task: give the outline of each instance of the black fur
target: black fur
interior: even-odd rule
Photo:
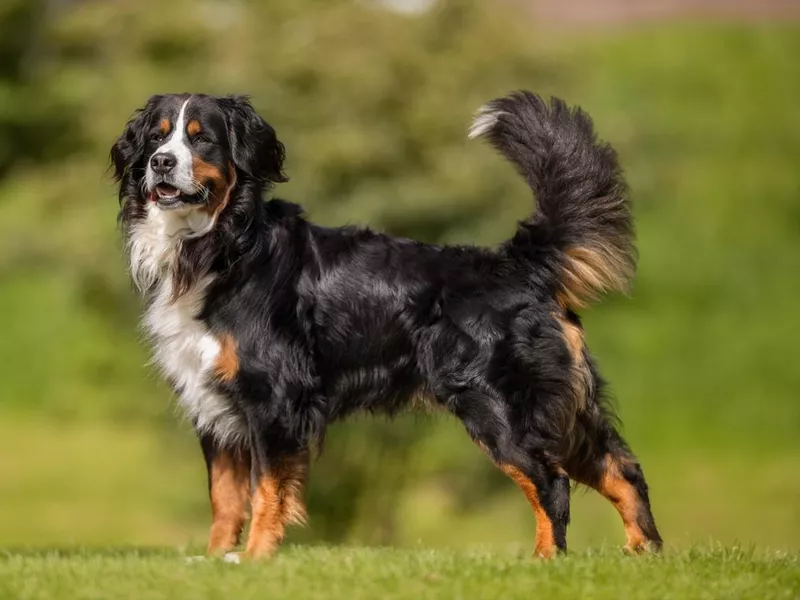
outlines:
[[[555,100],[550,105],[530,93],[518,93],[488,105],[498,115],[492,127],[481,133],[516,165],[533,189],[538,208],[509,241],[494,250],[465,246],[434,246],[354,227],[324,228],[308,222],[297,205],[260,197],[269,184],[286,180],[281,169],[284,151],[274,132],[241,98],[221,98],[215,102],[227,119],[230,156],[237,170],[237,184],[213,231],[184,245],[174,268],[191,275],[183,290],[208,273],[216,278],[197,317],[219,334],[235,338],[239,369],[234,379],[216,384],[246,419],[254,468],[266,468],[282,456],[304,450],[323,438],[327,425],[356,411],[396,413],[421,393],[454,414],[497,463],[518,469],[535,484],[542,505],[555,524],[556,546],[565,550],[569,507],[569,478],[599,487],[608,456],[625,464],[624,478],[635,486],[642,503],[642,524],[651,541],[661,543],[650,513],[646,484],[637,463],[614,427],[614,418],[602,397],[603,384],[585,347],[571,351],[565,328],[581,326],[569,300],[588,290],[590,295],[628,280],[635,261],[632,224],[624,182],[613,150],[595,140],[588,116]],[[116,175],[120,181],[121,221],[126,229],[143,216],[139,179],[147,149],[144,134],[162,97],[155,97],[131,123],[111,152]],[[576,248],[593,254],[587,266],[611,273],[608,286],[581,280],[587,273],[575,268]],[[586,387],[575,387],[582,376]]]
[[[260,183],[275,183],[288,181],[282,170],[285,152],[283,144],[278,141],[274,129],[259,116],[252,107],[247,96],[231,96],[216,100],[225,115],[228,124],[233,161],[239,169]]]

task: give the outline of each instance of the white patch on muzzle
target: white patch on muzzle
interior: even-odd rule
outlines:
[[[160,176],[154,172],[150,163],[151,158],[160,153],[170,153],[176,157],[176,165],[165,178],[165,182],[177,188],[186,195],[191,195],[199,192],[201,187],[196,184],[193,175],[193,163],[192,154],[187,142],[185,131],[186,126],[185,115],[186,109],[191,99],[190,96],[182,105],[169,138],[147,160],[146,178],[147,192],[151,191],[160,180]]]

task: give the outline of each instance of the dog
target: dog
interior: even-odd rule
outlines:
[[[212,518],[207,553],[233,556],[247,518],[252,519],[243,557],[270,557],[283,539],[286,525],[306,521],[303,493],[310,458],[330,423],[358,411],[396,413],[420,397],[460,418],[469,436],[523,491],[536,517],[535,556],[547,558],[565,551],[570,511],[570,479],[595,489],[613,503],[623,520],[629,552],[658,551],[663,544],[650,509],[648,489],[640,464],[620,434],[576,311],[610,291],[626,291],[637,259],[628,191],[613,148],[597,140],[589,115],[553,97],[549,102],[530,92],[517,92],[486,104],[475,117],[468,136],[485,139],[516,167],[533,192],[536,207],[508,241],[493,249],[425,244],[355,227],[327,228],[309,222],[298,205],[261,196],[286,179],[283,169],[285,151],[273,128],[257,114],[246,97],[187,94],[153,96],[130,120],[111,150],[112,169],[119,184],[119,219],[127,247],[132,280],[144,298],[143,327],[152,341],[154,359],[170,383],[198,435],[207,462]]]

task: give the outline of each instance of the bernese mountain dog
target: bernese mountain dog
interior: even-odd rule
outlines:
[[[286,525],[305,521],[303,494],[310,462],[329,424],[358,411],[396,413],[420,397],[460,418],[470,438],[522,489],[536,516],[535,556],[549,557],[566,550],[566,531],[570,516],[570,479],[595,489],[615,506],[624,522],[628,552],[659,551],[662,542],[649,506],[648,488],[639,463],[619,433],[594,359],[588,352],[577,311],[607,291],[626,290],[635,270],[634,232],[627,188],[613,148],[597,140],[588,114],[555,98],[548,102],[526,91],[488,102],[478,113],[468,135],[484,138],[516,167],[532,189],[536,208],[507,241],[494,248],[432,245],[356,227],[326,228],[309,222],[298,205],[262,196],[275,184],[284,181],[284,147],[245,97],[184,94],[154,96],[134,115],[111,150],[112,168],[119,183],[120,223],[125,237],[132,279],[144,299],[143,326],[152,341],[154,357],[199,436],[207,465],[213,519],[207,553],[232,557],[248,516],[252,519],[243,557],[271,556],[283,538]]]

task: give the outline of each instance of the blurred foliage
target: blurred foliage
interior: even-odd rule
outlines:
[[[706,535],[800,548],[798,449],[800,372],[791,361],[800,326],[795,306],[800,290],[800,128],[797,26],[664,25],[613,33],[548,31],[503,4],[477,0],[446,0],[424,15],[397,15],[372,1],[64,0],[42,3],[14,0],[0,7],[0,309],[5,318],[0,348],[0,516],[0,543],[106,542],[171,543],[200,537],[208,514],[199,450],[154,371],[146,367],[147,351],[137,338],[138,302],[131,291],[115,226],[116,194],[105,172],[109,147],[127,119],[154,92],[248,93],[287,146],[290,181],[276,192],[305,206],[313,220],[328,224],[360,223],[429,241],[492,244],[504,239],[533,207],[528,192],[506,163],[464,135],[472,114],[483,102],[517,87],[556,94],[589,110],[602,136],[618,147],[634,190],[642,259],[633,299],[612,298],[586,314],[589,342],[620,400],[620,412],[652,483],[655,510],[667,539],[686,543]],[[441,416],[406,416],[395,422],[365,418],[334,427],[308,491],[313,529],[293,533],[298,540],[397,542],[529,541],[533,525],[523,496],[470,445],[458,424]],[[577,495],[571,538],[586,542],[621,536],[613,510],[596,499]],[[753,504],[770,507],[758,520],[750,518]]]
[[[74,127],[75,108],[59,96],[59,91],[48,84],[48,47],[44,29],[44,4],[34,0],[5,0],[0,7],[0,178],[17,164],[39,163],[59,157],[76,148],[80,141]]]

